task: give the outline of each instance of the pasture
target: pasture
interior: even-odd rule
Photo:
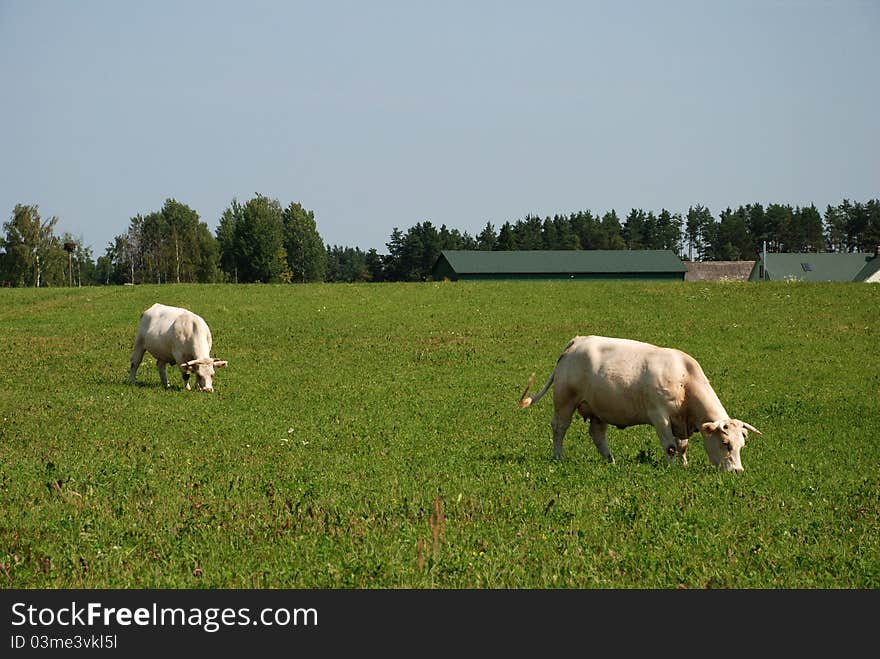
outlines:
[[[0,585],[7,588],[879,588],[880,580],[880,287],[860,284],[564,282],[445,283],[362,285],[180,285],[62,289],[0,289]],[[742,449],[744,474],[720,473],[710,465],[698,434],[691,439],[689,468],[668,464],[651,426],[608,430],[617,465],[605,464],[577,418],[567,434],[564,461],[551,460],[551,396],[525,411],[517,408],[518,397],[532,371],[540,388],[568,340],[578,333],[621,336],[684,349],[699,361],[729,413],[761,429]],[[139,314],[156,301],[189,308],[204,317],[214,333],[213,356],[230,361],[216,376],[214,394],[182,391],[179,369],[168,367],[171,390],[162,390],[152,356],[145,356],[134,387],[127,384],[130,352]]]

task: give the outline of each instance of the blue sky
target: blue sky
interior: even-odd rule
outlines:
[[[159,210],[169,196],[194,208],[213,231],[234,197],[243,202],[259,193],[313,210],[324,243],[385,251],[391,231],[427,221],[476,234],[488,223],[588,210],[601,214],[613,208],[624,218],[632,207],[685,213],[699,202],[714,212],[752,202],[826,206],[847,199],[865,202],[880,195],[880,1],[599,1],[402,1],[300,2],[0,0],[0,219],[7,222],[16,203],[38,204],[43,217],[58,216],[57,233],[70,232],[101,255],[114,236],[124,233],[132,216]]]

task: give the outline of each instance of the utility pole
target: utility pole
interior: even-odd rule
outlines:
[[[764,240],[762,250],[763,248],[762,265],[762,275],[761,280],[767,280],[767,257],[766,244],[766,240]]]
[[[71,242],[65,242],[63,246],[64,250],[68,252],[69,262],[68,273],[69,271],[69,286],[72,287],[72,254],[76,247],[75,243]]]

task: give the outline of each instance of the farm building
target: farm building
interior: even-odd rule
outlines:
[[[678,256],[671,250],[532,250],[510,251],[443,250],[432,268],[432,277],[436,280],[563,279],[618,279],[683,280],[686,272],[686,267]]]
[[[880,258],[876,252],[869,253],[766,253],[766,265],[761,258],[756,262],[749,277],[749,281],[801,281],[824,282],[880,282]]]
[[[747,261],[709,261],[701,262],[691,261],[685,262],[687,269],[685,281],[748,281],[755,263],[752,259]]]

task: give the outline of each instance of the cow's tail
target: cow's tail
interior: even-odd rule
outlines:
[[[528,397],[527,395],[534,381],[535,373],[532,374],[523,392],[519,401],[519,407],[524,408],[528,407],[534,403],[537,403],[547,392],[550,388],[555,378],[555,369],[554,369],[541,391],[539,391],[534,397]]]

